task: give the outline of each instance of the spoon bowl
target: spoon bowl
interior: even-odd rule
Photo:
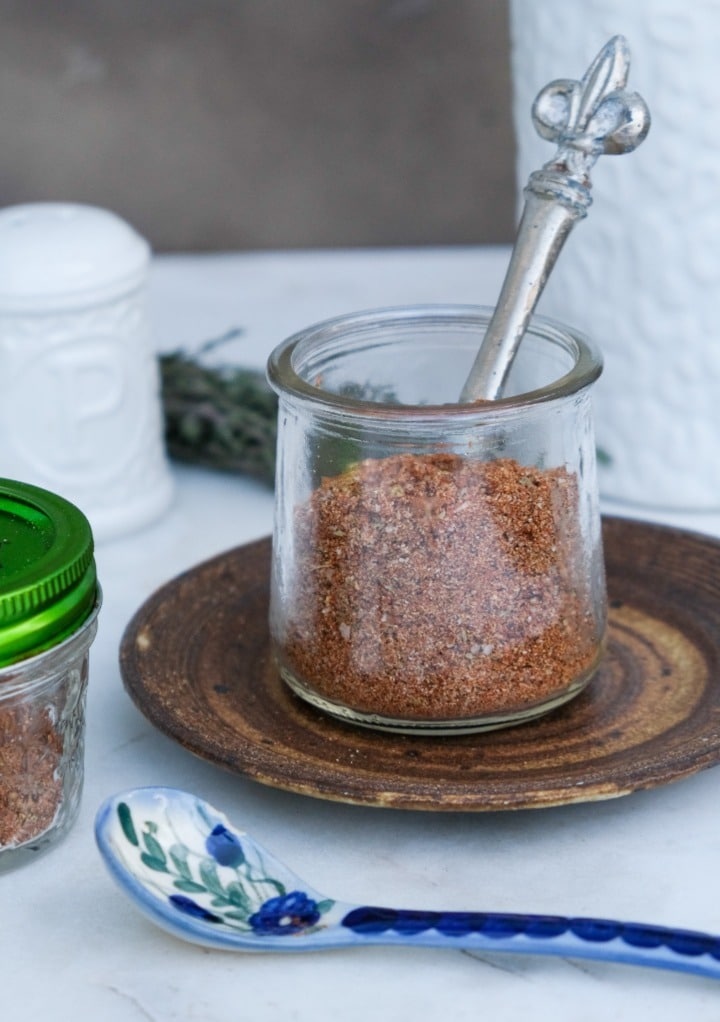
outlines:
[[[105,801],[97,813],[95,831],[98,848],[113,878],[151,920],[175,936],[200,945],[238,951],[296,952],[366,945],[406,945],[552,955],[603,960],[677,970],[720,979],[720,937],[688,930],[603,919],[473,911],[425,911],[354,905],[333,899],[315,890],[208,803],[188,792],[162,787],[132,788]]]

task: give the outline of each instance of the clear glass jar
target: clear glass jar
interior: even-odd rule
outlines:
[[[606,602],[590,391],[601,370],[601,358],[588,340],[558,324],[536,317],[521,344],[502,400],[469,405],[456,403],[492,313],[489,309],[461,306],[421,306],[357,313],[313,326],[280,345],[270,357],[267,374],[280,399],[270,621],[272,649],[282,677],[297,695],[343,720],[387,730],[425,734],[452,734],[498,728],[533,718],[571,699],[588,683],[602,655],[606,622]]]
[[[101,596],[96,576],[91,529],[85,517],[76,507],[53,493],[22,483],[0,479],[0,871],[23,864],[58,841],[70,829],[78,814],[84,774],[85,703],[89,649],[96,632]]]

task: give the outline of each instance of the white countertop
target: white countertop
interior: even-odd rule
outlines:
[[[603,916],[720,932],[717,864],[720,859],[719,773],[714,769],[669,786],[610,801],[545,810],[469,815],[381,810],[322,801],[261,786],[200,761],[153,728],[133,706],[121,683],[117,657],[122,631],[135,610],[164,581],[216,553],[271,532],[272,493],[257,483],[200,470],[175,468],[175,503],[163,519],[141,532],[99,546],[97,559],[105,600],[92,653],[88,707],[85,791],[79,821],[65,841],[35,863],[0,877],[0,959],[2,963],[2,1017],[10,1022],[55,1018],[84,1022],[263,1020],[407,1020],[433,1017],[549,1020],[567,1022],[638,1018],[718,1022],[720,987],[714,980],[619,965],[426,949],[365,949],[303,955],[236,955],[184,945],[147,922],[114,886],[95,850],[92,827],[96,809],[105,796],[134,785],[161,784],[188,789],[210,800],[322,891],[345,900],[407,907],[523,911]],[[159,346],[192,348],[237,326],[246,332],[225,354],[244,364],[262,366],[271,348],[285,336],[326,316],[373,306],[431,301],[492,302],[497,294],[507,255],[505,248],[414,251],[259,254],[158,257],[151,282]],[[673,522],[720,536],[720,515],[674,516]]]

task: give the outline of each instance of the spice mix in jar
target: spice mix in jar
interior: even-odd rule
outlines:
[[[28,484],[0,478],[0,871],[23,863],[49,847],[67,832],[77,816],[83,782],[84,760],[85,705],[89,648],[96,632],[100,598],[91,528],[83,512],[60,496]]]
[[[599,356],[589,341],[564,327],[536,317],[514,363],[505,397],[495,401],[461,405],[457,399],[492,312],[474,307],[424,306],[356,314],[320,324],[290,339],[270,356],[269,377],[280,397],[277,477],[270,618],[272,649],[281,675],[296,694],[327,712],[356,724],[408,733],[447,734],[486,730],[531,719],[575,697],[592,677],[602,655],[606,622],[606,597],[596,479],[590,391],[602,368]]]

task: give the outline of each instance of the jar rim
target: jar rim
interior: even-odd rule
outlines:
[[[103,600],[103,593],[99,583],[96,586],[94,602],[89,613],[73,632],[57,643],[22,659],[0,666],[0,703],[21,693],[25,696],[36,689],[40,689],[54,679],[63,666],[88,651],[96,635],[99,615]]]
[[[510,412],[572,396],[587,388],[600,376],[603,366],[601,352],[588,337],[574,328],[548,317],[536,315],[532,316],[526,333],[546,338],[561,345],[573,354],[574,364],[567,373],[548,384],[522,394],[474,403],[459,404],[410,404],[392,405],[328,391],[305,380],[295,368],[297,356],[345,334],[349,337],[371,332],[379,327],[423,325],[450,323],[487,327],[494,310],[490,307],[466,304],[413,304],[415,305],[382,307],[345,314],[320,321],[290,336],[273,350],[267,362],[267,375],[270,385],[282,396],[291,395],[334,410],[381,417],[432,419],[441,416],[465,417]]]

